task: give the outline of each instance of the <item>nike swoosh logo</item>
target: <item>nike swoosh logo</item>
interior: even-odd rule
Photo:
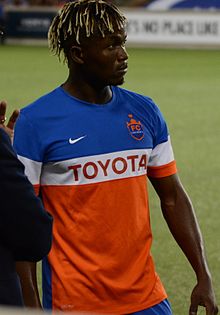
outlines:
[[[83,136],[75,139],[69,138],[69,142],[70,144],[74,144],[86,137],[86,135]]]

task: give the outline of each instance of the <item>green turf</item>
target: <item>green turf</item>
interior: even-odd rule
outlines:
[[[124,87],[151,96],[159,105],[168,123],[171,135],[179,171],[183,183],[192,200],[196,210],[204,237],[210,269],[212,273],[217,299],[220,300],[220,275],[219,268],[220,264],[219,219],[220,200],[219,193],[220,167],[219,159],[220,153],[219,139],[220,133],[220,108],[219,104],[220,94],[220,51],[161,50],[151,49],[129,49],[129,69]],[[66,67],[58,63],[56,57],[50,56],[47,47],[30,47],[0,46],[0,97],[8,100],[10,108],[21,107],[64,81],[67,74]],[[191,289],[195,283],[195,278],[190,266],[173,240],[161,216],[158,200],[151,188],[151,217],[154,234],[153,252],[157,269],[166,287],[175,315],[181,315],[188,314],[188,308]],[[206,314],[200,310],[199,314]]]

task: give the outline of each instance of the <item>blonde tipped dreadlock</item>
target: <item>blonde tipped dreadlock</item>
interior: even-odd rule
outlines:
[[[102,37],[105,37],[106,32],[113,33],[115,25],[120,31],[125,25],[126,19],[116,6],[103,0],[73,0],[72,2],[66,3],[52,22],[48,33],[49,47],[52,52],[60,58],[63,53],[65,63],[67,60],[67,56],[66,45],[69,40],[75,40],[76,43],[80,44],[80,36],[83,32],[88,37],[94,34],[95,29],[99,31]]]

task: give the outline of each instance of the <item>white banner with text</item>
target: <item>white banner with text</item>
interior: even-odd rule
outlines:
[[[128,19],[128,25],[127,29],[128,35],[128,44],[155,45],[175,45],[182,46],[186,45],[191,46],[204,46],[206,47],[211,46],[220,47],[220,11],[214,12],[180,11],[170,12],[156,12],[141,10],[131,10],[125,9],[124,12]]]

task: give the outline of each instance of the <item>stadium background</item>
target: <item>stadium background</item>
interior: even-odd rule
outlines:
[[[186,18],[191,15],[191,20],[201,14],[207,33],[201,35],[203,43],[186,42],[186,36],[183,41],[178,42],[178,38],[184,37],[184,26],[187,33],[189,24],[171,24],[169,35],[177,41],[173,42],[165,41],[154,43],[149,40],[150,36],[158,36],[153,32],[155,24],[148,24],[148,32],[141,34],[144,44],[128,42],[129,62],[129,69],[124,87],[151,96],[160,107],[168,122],[180,175],[187,191],[191,197],[197,213],[204,238],[209,264],[213,277],[217,300],[220,301],[220,272],[219,213],[220,205],[219,190],[220,168],[219,158],[220,154],[219,138],[220,134],[220,108],[219,104],[220,94],[220,10],[220,1],[197,1],[157,0],[153,1],[128,1],[125,8],[126,1],[117,2],[129,15],[138,12],[143,16],[143,11],[148,19],[155,14],[176,15]],[[47,47],[45,38],[7,36],[10,32],[4,14],[3,28],[6,32],[6,37],[0,48],[0,97],[9,100],[10,112],[15,108],[22,107],[36,98],[52,89],[64,81],[67,74],[66,66],[58,63],[56,58],[50,55]],[[188,309],[190,294],[196,279],[188,263],[170,235],[160,212],[158,199],[150,187],[151,201],[151,217],[154,235],[153,253],[157,269],[166,287],[175,315],[188,314]],[[57,8],[54,4],[47,2],[44,7],[31,3],[4,3],[0,2],[5,15],[7,10],[5,4],[13,12],[56,12]],[[29,16],[25,24],[28,29],[37,23]],[[139,16],[135,14],[136,24],[136,31],[139,20]],[[214,15],[214,22],[209,18]],[[204,314],[201,307],[199,314]],[[41,277],[39,272],[39,283]]]

